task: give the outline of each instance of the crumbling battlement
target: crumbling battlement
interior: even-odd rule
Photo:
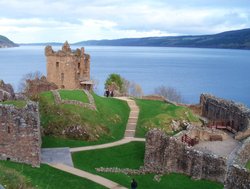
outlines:
[[[167,136],[162,132],[158,130],[153,130],[147,133],[146,140],[146,147],[144,163],[145,168],[151,170],[151,172],[160,172],[158,171],[166,172],[170,172],[183,173],[191,176],[196,179],[206,179],[223,183],[225,179],[227,167],[225,158],[199,151],[193,148],[188,146],[177,139],[176,138]]]
[[[45,50],[45,54],[47,59],[47,79],[48,81],[56,84],[59,88],[72,89],[77,89],[91,87],[90,76],[90,55],[86,54],[84,48],[78,49],[74,51],[72,51],[67,41],[66,41],[62,48],[62,50],[54,51],[51,46],[46,46]]]
[[[4,160],[8,160],[30,164],[33,166],[40,166],[40,157],[41,153],[40,149],[41,145],[40,122],[38,104],[34,102],[27,102],[27,105],[21,109],[17,108],[12,105],[0,105],[0,159]]]
[[[236,103],[232,101],[226,100],[207,94],[201,94],[200,98],[200,102],[202,110],[202,116],[206,117],[211,121],[219,121],[231,127],[236,131],[244,131],[249,128],[250,128],[250,111],[248,108],[241,104]]]

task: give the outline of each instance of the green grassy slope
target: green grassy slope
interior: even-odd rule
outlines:
[[[8,101],[0,102],[0,104],[14,105],[15,107],[20,108],[24,108],[26,105],[27,104],[26,101],[22,100],[10,100]]]
[[[224,187],[220,184],[208,181],[202,180],[195,181],[190,179],[190,177],[180,174],[169,174],[162,177],[160,183],[153,180],[154,176],[153,174],[141,175],[135,175],[131,176],[123,174],[105,173],[96,172],[95,168],[104,167],[109,167],[128,168],[137,169],[143,165],[144,154],[145,144],[142,142],[132,142],[127,144],[119,146],[106,149],[95,150],[87,151],[83,152],[73,153],[72,157],[73,157],[74,166],[80,169],[88,171],[92,173],[100,175],[112,180],[120,184],[129,188],[131,179],[134,178],[138,181],[139,189],[153,189],[160,188],[183,189],[193,189],[197,188],[208,189],[221,189]]]
[[[115,141],[123,138],[124,133],[129,113],[129,108],[126,102],[122,101],[112,98],[104,98],[93,94],[94,99],[97,107],[97,111],[94,111],[87,108],[83,108],[79,106],[65,104],[63,105],[55,105],[53,96],[51,92],[46,92],[41,94],[40,105],[41,124],[44,128],[49,130],[53,130],[53,134],[49,133],[43,138],[43,147],[60,147],[64,146],[73,147],[82,146],[105,143]],[[91,135],[94,140],[90,140],[86,141],[82,140],[76,140],[62,136],[61,136],[59,131],[73,124],[77,125],[83,125],[88,131]],[[62,128],[57,128],[60,126]]]
[[[34,188],[43,189],[91,189],[103,189],[106,188],[93,182],[64,172],[51,167],[47,165],[42,164],[40,168],[33,168],[30,166],[22,164],[4,161],[0,161],[0,166],[2,166],[16,170],[19,174],[24,176],[30,182]],[[8,187],[5,189],[29,189],[25,187],[16,186],[18,187],[10,188],[12,187]],[[0,183],[4,183],[1,176],[1,169],[0,172]],[[11,177],[8,179],[12,180],[11,175],[8,175]],[[11,181],[14,182],[14,180]]]
[[[86,94],[81,90],[59,90],[59,94],[60,94],[62,100],[74,100],[79,101],[85,103],[89,103],[89,101]]]
[[[250,169],[250,160],[249,160],[246,165],[246,167],[249,171]]]
[[[159,128],[169,134],[173,134],[173,132],[170,127],[170,124],[172,119],[177,120],[186,120],[190,122],[199,122],[199,119],[194,115],[192,113],[189,109],[185,107],[177,106],[160,101],[146,100],[141,100],[137,99],[136,102],[140,109],[140,112],[137,125],[136,134],[137,137],[145,137],[145,135],[150,129],[155,128]]]

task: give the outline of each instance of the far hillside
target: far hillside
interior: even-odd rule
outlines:
[[[12,41],[6,37],[1,35],[0,36],[0,48],[16,47],[17,47],[19,46]]]
[[[241,29],[243,30],[228,31],[221,33],[209,35],[198,35],[176,36],[157,37],[135,38],[129,38],[109,40],[92,40],[75,43],[75,45],[89,45],[112,46],[145,46],[168,47],[186,47],[209,48],[216,48],[239,49],[250,49],[250,29]]]

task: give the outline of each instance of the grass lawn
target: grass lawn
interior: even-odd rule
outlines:
[[[85,103],[89,103],[88,97],[87,96],[84,92],[83,90],[59,90],[59,94],[60,94],[62,100],[74,100],[79,101]]]
[[[250,169],[250,160],[249,160],[246,165],[246,167],[249,171]]]
[[[105,173],[100,173],[95,170],[95,168],[104,167],[109,167],[130,168],[137,169],[143,165],[145,142],[132,142],[127,144],[115,147],[104,149],[95,150],[73,153],[72,158],[73,158],[74,166],[80,169],[88,171],[92,173],[97,174],[103,176],[120,184],[129,188],[131,179],[134,178],[138,181],[138,189],[154,189],[158,188],[181,189],[194,189],[198,188],[207,189],[221,189],[224,187],[220,184],[209,181],[201,180],[198,181],[192,180],[191,181],[190,177],[180,174],[174,174],[164,175],[159,183],[153,180],[154,176],[153,174],[142,175],[138,176],[131,176],[123,174]]]
[[[97,111],[94,111],[87,108],[83,108],[79,106],[65,104],[59,105],[54,105],[53,102],[54,101],[53,96],[51,92],[42,93],[42,96],[48,104],[53,106],[49,108],[45,107],[44,110],[40,108],[41,121],[41,125],[45,128],[54,125],[62,125],[66,126],[77,120],[76,124],[84,124],[88,128],[89,132],[95,136],[99,135],[98,140],[90,141],[78,140],[74,140],[63,137],[56,135],[48,135],[43,138],[43,147],[66,147],[64,146],[73,147],[91,145],[105,143],[115,141],[123,138],[129,114],[129,108],[126,102],[117,99],[111,98],[104,98],[97,95],[93,94],[95,100]],[[58,106],[57,107],[56,111],[51,111],[54,106]],[[64,114],[58,113],[57,109]],[[40,105],[43,105],[43,102],[40,102]]]
[[[174,133],[170,127],[169,128],[172,119],[177,120],[186,120],[190,122],[199,122],[199,119],[195,116],[192,113],[188,108],[180,106],[177,106],[160,101],[148,100],[137,99],[136,102],[140,109],[140,111],[137,124],[136,132],[136,136],[138,137],[142,137],[144,138],[146,133],[151,129],[154,128],[159,128],[163,130],[167,133],[170,134],[174,134]]]
[[[13,169],[20,173],[22,175],[26,177],[31,183],[33,187],[33,188],[46,189],[98,189],[102,189],[107,188],[100,185],[86,179],[75,176],[56,169],[44,164],[42,164],[40,168],[32,168],[32,167],[28,165],[10,162],[4,161],[0,161],[0,166]],[[0,179],[0,184],[5,184],[1,181]],[[19,189],[19,187],[15,188],[10,188],[13,189]]]
[[[24,108],[26,105],[27,104],[26,101],[22,100],[11,100],[13,101],[8,101],[0,102],[0,104],[14,105],[15,107],[20,108]]]

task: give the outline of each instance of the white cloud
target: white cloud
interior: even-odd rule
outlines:
[[[0,0],[0,30],[1,34],[6,36],[17,42],[59,41],[63,41],[67,39],[70,41],[78,41],[92,39],[106,39],[126,37],[136,37],[186,34],[204,34],[221,32],[227,30],[244,28],[245,27],[250,27],[250,8],[245,6],[240,6],[241,2],[245,3],[245,0],[238,0],[239,6],[235,6],[235,1],[228,0],[228,4],[217,6],[214,0],[209,1],[209,3],[203,5],[196,0],[191,0],[184,4],[182,0],[171,1],[149,0],[144,0],[135,1],[129,0],[125,1],[121,0],[102,0],[101,2],[96,0],[89,1],[65,0],[60,1],[46,0],[40,0],[34,1],[28,0],[24,1],[12,0]]]

